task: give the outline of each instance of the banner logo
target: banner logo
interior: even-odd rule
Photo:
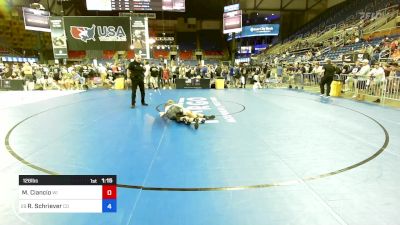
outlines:
[[[93,24],[91,28],[87,27],[75,26],[71,26],[70,29],[71,36],[75,39],[77,39],[87,43],[88,40],[91,40],[96,41],[95,36],[95,30],[96,26]]]
[[[127,41],[127,37],[125,32],[122,26],[115,27],[113,26],[98,26],[97,29],[100,41],[110,41],[114,42],[123,41],[123,42]]]
[[[250,30],[252,32],[268,32],[273,31],[273,27],[251,27]]]
[[[127,37],[125,32],[122,26],[114,27],[116,26],[97,26],[93,24],[92,27],[72,26],[70,28],[71,36],[75,39],[77,39],[87,43],[88,40],[96,41],[95,35],[97,30],[98,37],[99,41],[103,42],[114,42],[123,41],[123,42],[127,41]]]

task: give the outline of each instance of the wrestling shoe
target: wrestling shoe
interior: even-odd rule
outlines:
[[[132,109],[136,107],[135,104],[132,104],[131,107]]]
[[[198,129],[199,127],[199,119],[197,118],[194,119],[195,124],[194,125],[195,129]]]
[[[213,115],[209,115],[211,116],[205,116],[204,118],[207,120],[211,120],[215,119],[215,116]]]
[[[143,106],[148,106],[148,104],[146,103],[142,103]]]

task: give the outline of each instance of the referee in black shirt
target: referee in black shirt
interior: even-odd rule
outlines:
[[[145,101],[144,77],[144,73],[145,69],[141,63],[141,57],[140,55],[136,55],[134,61],[131,62],[128,67],[127,76],[131,78],[132,84],[132,95],[131,108],[135,108],[136,100],[136,93],[137,87],[138,85],[141,93],[141,102],[143,106],[148,106],[148,105]]]
[[[325,93],[325,85],[327,85],[327,89],[326,96],[328,97],[330,96],[331,84],[336,71],[336,69],[334,65],[333,66],[331,60],[327,59],[329,60],[326,60],[326,64],[323,66],[324,74],[322,78],[321,79],[320,88],[321,92],[321,96],[323,96]]]

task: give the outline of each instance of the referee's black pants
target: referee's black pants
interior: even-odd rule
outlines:
[[[327,90],[326,95],[329,96],[330,96],[331,84],[333,81],[333,76],[323,76],[321,79],[321,81],[320,86],[321,94],[325,94],[325,85],[327,85]]]
[[[144,104],[145,102],[145,94],[144,81],[143,79],[131,78],[132,84],[132,99],[131,104],[134,105],[135,105],[136,101],[136,95],[137,87],[139,86],[140,91],[141,95],[141,103]]]

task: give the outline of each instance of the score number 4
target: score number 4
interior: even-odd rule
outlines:
[[[116,199],[103,199],[103,203],[102,208],[103,213],[117,212],[116,211],[117,207],[116,206]]]

